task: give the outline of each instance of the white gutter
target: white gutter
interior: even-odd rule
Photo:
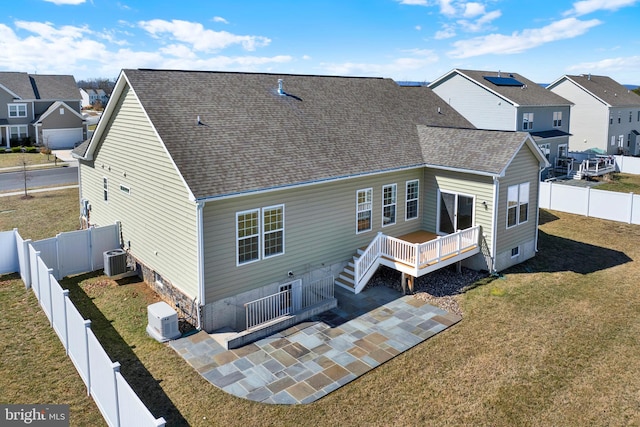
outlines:
[[[197,309],[197,313],[198,329],[202,329],[201,309],[205,304],[205,291],[204,268],[204,247],[203,224],[203,212],[204,202],[197,202],[197,241],[198,249],[197,247],[198,258],[197,262],[198,264],[198,293],[197,300],[198,304]]]
[[[361,173],[315,180],[294,184],[288,184],[266,188],[223,194],[215,196],[209,196],[195,199],[196,202],[200,203],[204,203],[216,200],[222,200],[249,195],[263,194],[288,189],[295,189],[323,183],[331,183],[356,178],[367,177],[394,172],[398,172],[413,169],[424,168],[425,164],[417,164],[403,167],[372,172]]]
[[[494,201],[492,223],[492,246],[490,251],[492,260],[491,273],[496,273],[497,241],[497,229],[498,213],[500,208],[499,191],[499,186],[500,180],[496,177],[494,177],[494,193],[493,197]]]

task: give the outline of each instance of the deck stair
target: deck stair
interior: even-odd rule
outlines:
[[[479,238],[480,234],[480,226],[465,229],[445,236],[438,236],[427,241],[421,240],[417,242],[408,235],[396,238],[379,233],[367,247],[358,249],[356,253],[335,280],[336,285],[351,291],[357,294],[362,291],[381,264],[416,278],[475,255],[480,252]],[[405,236],[409,241],[403,239]]]
[[[335,284],[350,291],[355,292],[355,264],[358,260],[360,256],[364,251],[362,248],[358,248],[357,252],[347,264],[337,278],[336,277]]]

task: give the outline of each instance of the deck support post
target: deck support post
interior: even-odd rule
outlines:
[[[415,277],[412,276],[403,272],[401,278],[402,290],[404,295],[406,295],[407,285],[412,295],[414,292],[414,283]]]
[[[458,274],[461,274],[462,273],[461,266],[462,268],[461,262],[463,261],[460,261],[456,262],[456,270]]]

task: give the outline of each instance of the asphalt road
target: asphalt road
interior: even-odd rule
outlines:
[[[75,165],[74,167],[64,167],[48,169],[32,170],[27,170],[27,184],[28,188],[48,186],[69,185],[78,184],[78,169]],[[0,173],[0,191],[19,191],[24,189],[24,172],[11,172],[9,173]]]

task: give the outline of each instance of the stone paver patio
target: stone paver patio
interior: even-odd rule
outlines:
[[[380,286],[368,289],[357,295],[337,287],[334,294],[338,300],[338,307],[279,333],[234,350],[226,350],[205,331],[169,342],[171,346],[207,380],[224,391],[242,398],[271,404],[293,404],[313,402],[403,352],[458,322],[461,318],[410,296],[404,296],[388,288]]]

